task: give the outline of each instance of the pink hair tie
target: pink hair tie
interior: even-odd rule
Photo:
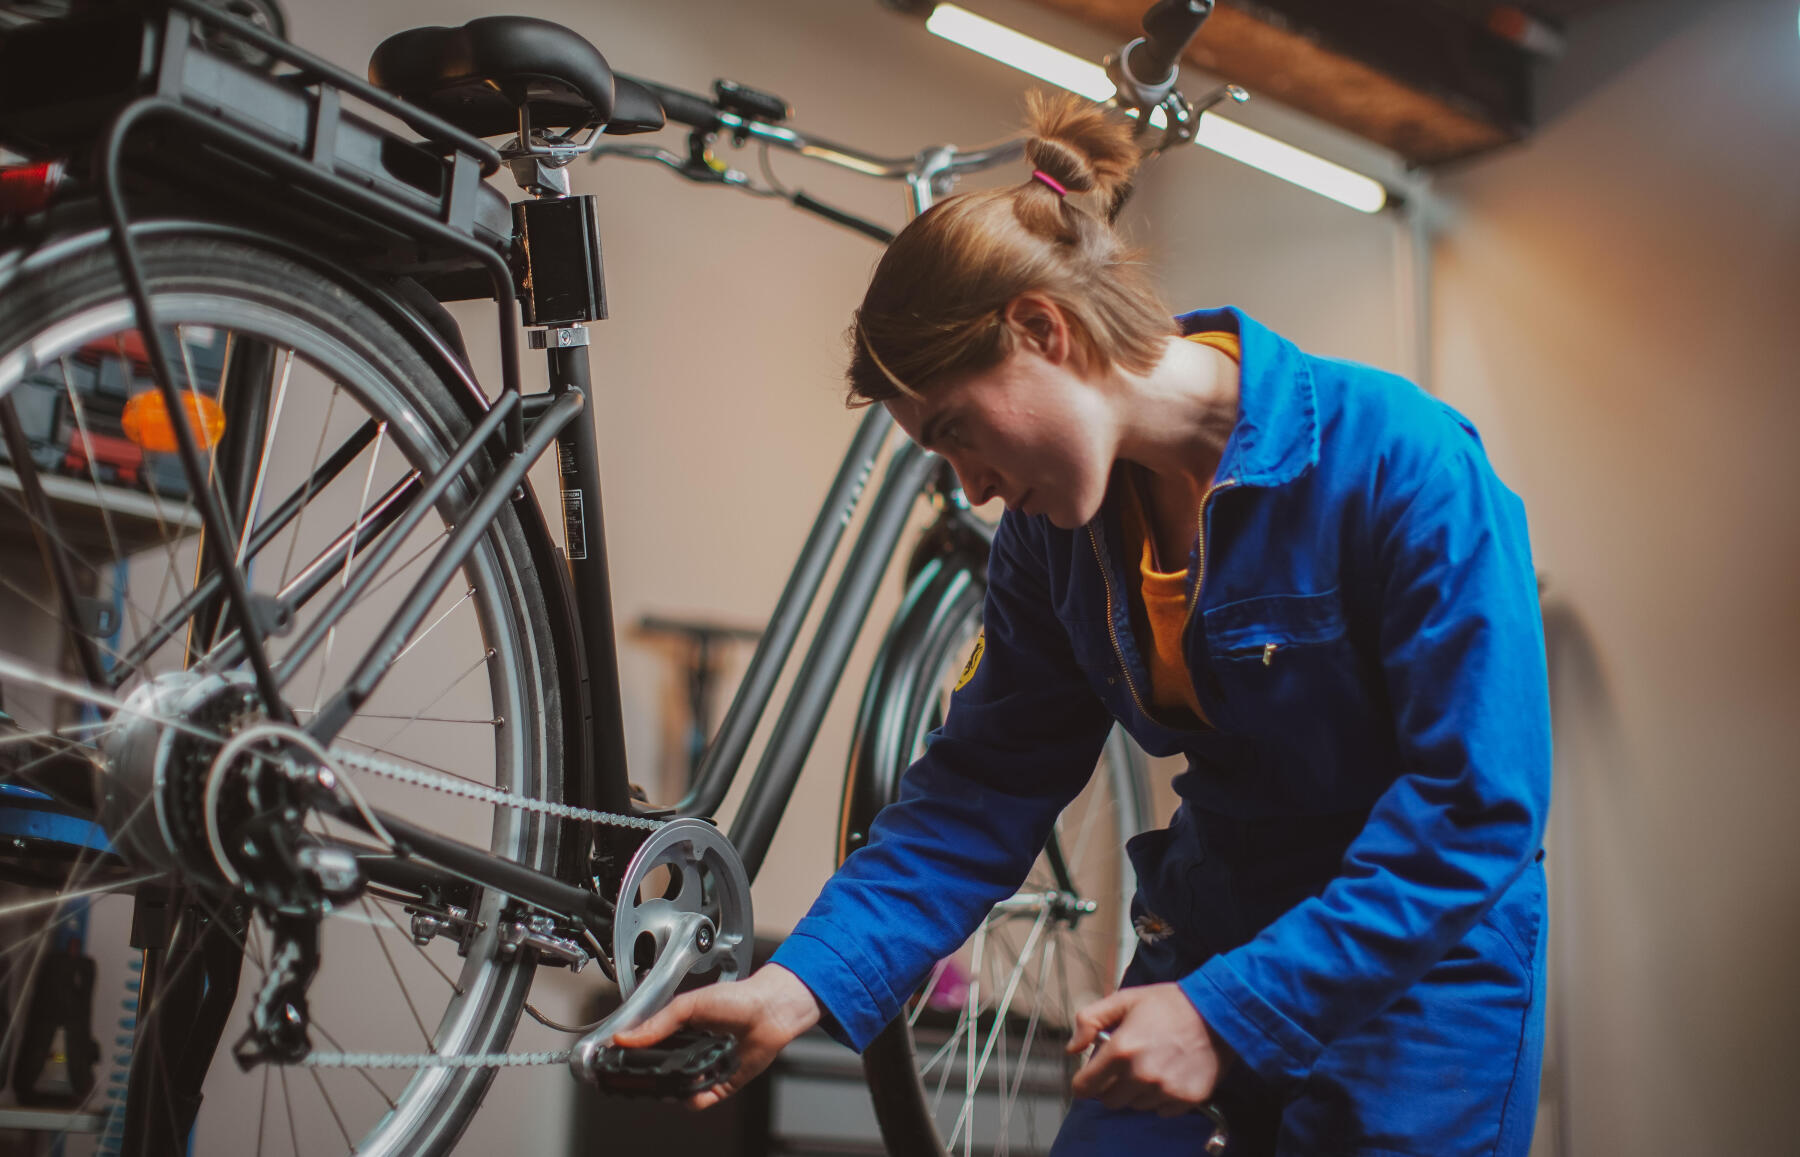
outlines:
[[[1033,170],[1032,179],[1040,181],[1062,197],[1066,197],[1069,191],[1065,186],[1049,175],[1041,170]]]

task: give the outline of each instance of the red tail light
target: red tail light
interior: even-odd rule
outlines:
[[[36,212],[48,205],[56,188],[61,181],[64,169],[62,161],[49,161],[27,165],[0,167],[0,217]]]

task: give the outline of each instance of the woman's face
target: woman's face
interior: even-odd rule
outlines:
[[[912,440],[945,458],[953,466],[971,503],[980,504],[999,497],[1009,509],[1029,515],[1045,515],[1061,529],[1078,529],[1097,514],[1104,497],[1116,449],[1116,426],[1104,391],[1079,372],[1066,350],[1022,341],[1004,361],[985,371],[941,384],[918,399],[900,397],[885,404]]]

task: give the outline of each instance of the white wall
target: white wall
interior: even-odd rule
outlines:
[[[1528,146],[1476,163],[1443,184],[1459,208],[1439,247],[1437,326],[1440,391],[1480,423],[1499,467],[1529,504],[1538,563],[1545,573],[1560,763],[1551,855],[1557,898],[1552,946],[1565,1022],[1570,1154],[1792,1152],[1792,1133],[1780,1109],[1800,1068],[1800,1008],[1786,963],[1800,945],[1800,846],[1792,837],[1800,611],[1791,587],[1800,559],[1800,472],[1791,444],[1800,404],[1800,42],[1792,0],[1623,6],[1578,27],[1545,92],[1553,113]]]

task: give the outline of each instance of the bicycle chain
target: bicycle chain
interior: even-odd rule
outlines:
[[[583,822],[654,831],[667,821],[581,808],[566,804],[532,798],[364,754],[339,750],[331,751],[332,758],[345,765],[403,783],[477,801]],[[445,1054],[310,1053],[296,1063],[303,1067],[379,1069],[423,1068],[452,1068],[463,1069],[520,1067],[568,1063],[570,1050],[521,1053]]]
[[[339,750],[331,751],[332,757],[341,763],[404,783],[491,804],[585,822],[642,830],[653,831],[663,826],[666,821],[576,807],[572,805],[538,799],[477,784],[364,754]]]
[[[325,1068],[390,1069],[407,1068],[456,1068],[461,1069],[519,1067],[568,1063],[571,1050],[524,1053],[498,1053],[453,1055],[437,1054],[317,1053],[311,1053],[294,1063],[302,1067]]]

